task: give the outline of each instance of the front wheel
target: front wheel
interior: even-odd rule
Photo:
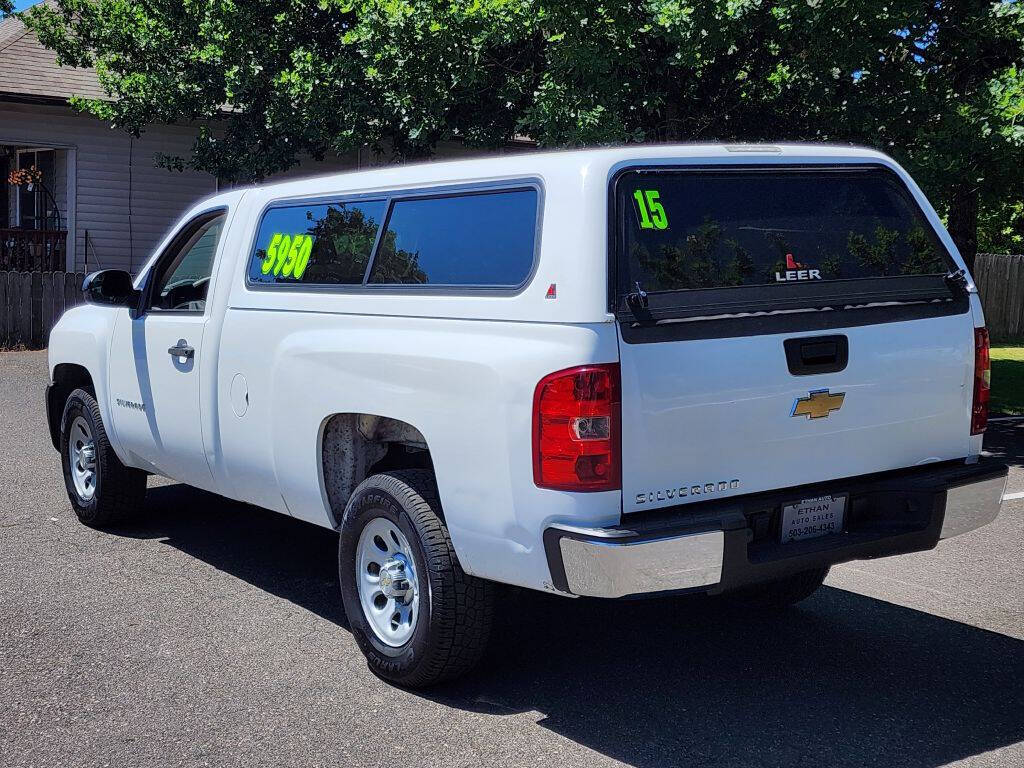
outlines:
[[[62,416],[60,442],[63,475],[69,499],[76,514],[81,522],[92,527],[101,527],[122,521],[141,506],[146,492],[146,474],[140,470],[127,467],[118,459],[109,442],[97,402],[89,392],[77,388],[68,396]]]
[[[386,680],[408,687],[422,687],[458,677],[474,667],[485,650],[493,614],[493,584],[464,574],[458,561],[443,519],[432,474],[425,470],[404,470],[373,475],[358,486],[347,504],[342,521],[339,543],[339,579],[344,605],[352,632],[372,671]]]

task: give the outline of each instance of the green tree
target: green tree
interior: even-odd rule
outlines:
[[[256,180],[309,157],[368,145],[406,157],[428,156],[440,141],[457,138],[478,146],[495,147],[519,133],[549,147],[636,141],[823,140],[860,143],[882,148],[907,166],[945,213],[954,238],[969,261],[976,250],[978,213],[1021,201],[1024,193],[1024,2],[1016,0],[847,0],[614,0],[600,4],[560,0],[60,0],[27,13],[28,22],[66,64],[94,64],[113,100],[78,105],[134,133],[152,122],[194,121],[202,126],[192,158],[164,158],[168,165],[190,164],[229,179]]]
[[[823,140],[869,144],[893,155],[919,179],[933,201],[948,213],[950,231],[968,261],[974,260],[978,206],[992,206],[1024,197],[1024,3],[983,0],[893,0],[886,2],[795,0],[774,3],[737,0],[686,3],[652,0],[644,2],[603,4],[580,14],[582,3],[552,6],[549,28],[563,30],[549,38],[539,93],[528,113],[527,132],[550,145],[638,140]]]
[[[484,146],[496,146],[512,133],[533,87],[531,67],[540,41],[522,33],[518,5],[499,0],[457,3],[399,0],[151,0],[60,0],[54,5],[36,5],[23,18],[64,65],[94,66],[111,100],[76,100],[74,105],[137,135],[150,123],[195,122],[200,132],[191,158],[162,158],[172,168],[188,164],[229,180],[254,181],[293,165],[306,156],[320,159],[330,152],[345,153],[367,145],[406,157],[428,156],[439,141],[458,136]],[[519,60],[527,64],[517,75]]]
[[[1024,254],[1024,200],[1007,200],[999,204],[987,206],[979,212],[979,252]]]

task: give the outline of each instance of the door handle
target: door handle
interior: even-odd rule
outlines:
[[[189,345],[185,339],[179,339],[176,345],[169,348],[168,353],[173,357],[178,358],[183,357],[189,359],[193,358],[195,351],[193,347]]]

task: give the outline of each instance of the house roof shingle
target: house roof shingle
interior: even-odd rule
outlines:
[[[95,70],[58,66],[54,52],[43,47],[34,33],[25,26],[17,17],[12,16],[0,22],[0,94],[16,96],[65,100],[72,96],[96,99],[109,99],[100,85]]]

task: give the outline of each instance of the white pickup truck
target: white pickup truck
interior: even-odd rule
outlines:
[[[498,582],[570,596],[605,597],[751,590],[779,606],[810,595],[834,563],[925,550],[997,516],[1007,467],[980,457],[989,390],[988,341],[977,291],[935,212],[906,173],[884,154],[842,146],[665,146],[522,155],[378,169],[227,192],[203,201],[180,221],[136,278],[118,270],[94,273],[83,288],[90,303],[67,312],[49,338],[48,420],[72,505],[83,523],[99,527],[120,521],[143,504],[147,474],[159,475],[339,531],[339,582],[351,629],[375,672],[402,685],[424,685],[461,674],[479,658],[488,636]]]

